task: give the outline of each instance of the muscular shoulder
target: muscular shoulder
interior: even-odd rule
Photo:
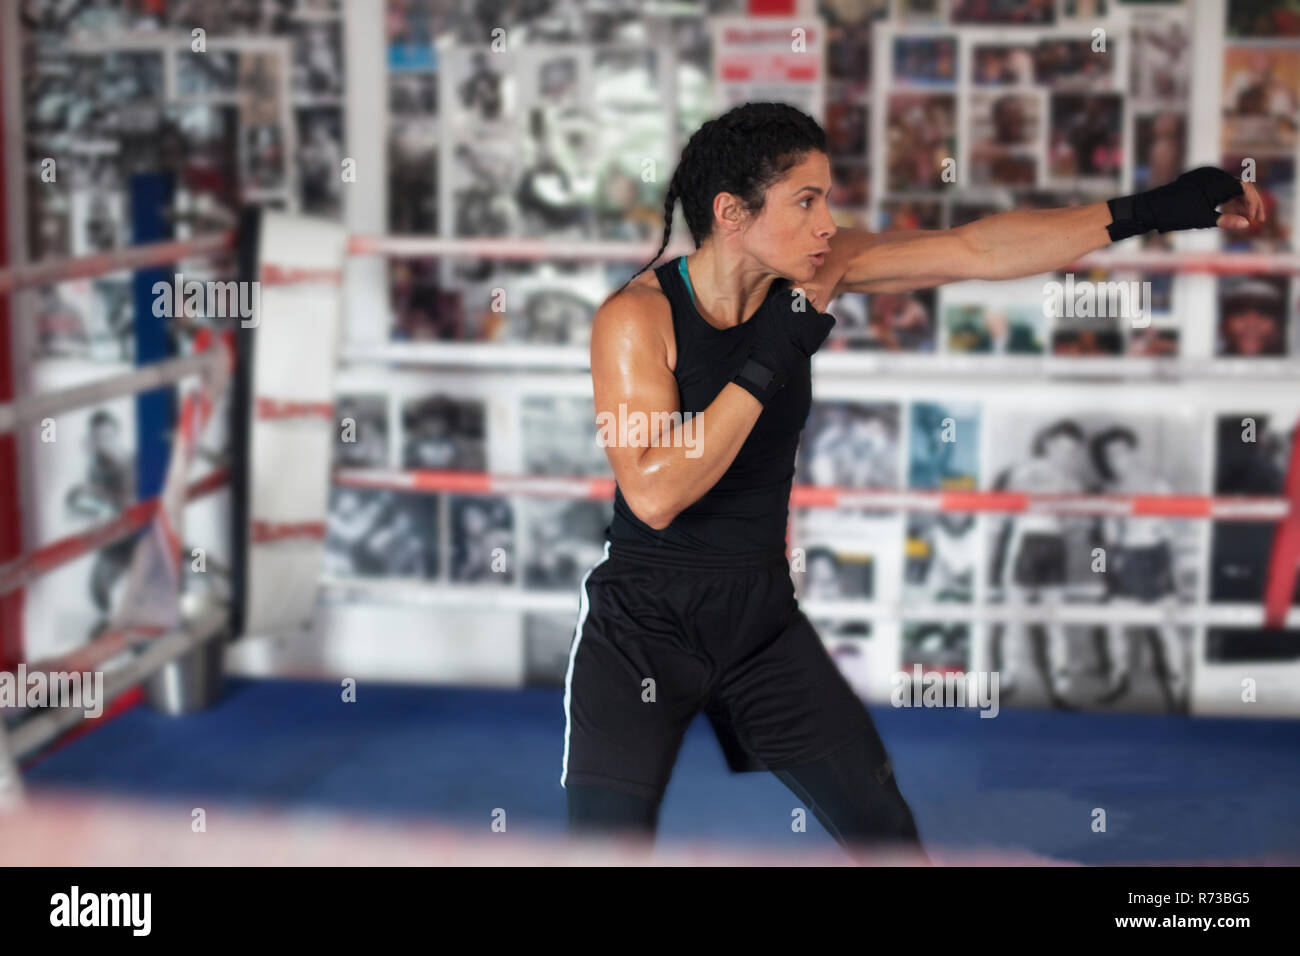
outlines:
[[[617,354],[630,347],[641,351],[652,349],[658,354],[662,354],[671,367],[674,357],[674,339],[670,304],[651,271],[635,278],[627,287],[612,295],[600,306],[593,319],[592,342],[593,361],[599,351]]]

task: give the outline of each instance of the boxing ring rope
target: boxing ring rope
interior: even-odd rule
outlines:
[[[105,706],[144,681],[170,662],[194,650],[206,642],[224,633],[228,620],[228,612],[225,607],[209,602],[190,617],[180,629],[159,637],[149,636],[145,649],[128,663],[104,675],[104,701]],[[7,733],[10,755],[20,760],[36,753],[84,719],[82,712],[74,708],[51,708],[25,720]],[[70,656],[34,664],[32,670],[79,670],[98,662],[91,658],[81,661]],[[113,654],[125,648],[128,642],[114,642]],[[78,664],[82,667],[65,667],[67,663]]]
[[[790,507],[818,509],[870,509],[933,513],[985,513],[1115,517],[1155,517],[1233,521],[1276,521],[1288,514],[1289,502],[1284,497],[1260,496],[1038,494],[983,490],[943,491],[840,488],[825,486],[797,485],[792,490]],[[471,495],[511,495],[605,501],[613,499],[615,483],[611,478],[560,477],[432,470],[339,469],[335,474],[335,484],[345,487],[371,488],[426,493],[449,493]]]
[[[182,411],[176,427],[181,432],[206,419],[212,406],[206,387],[229,367],[230,357],[223,344],[207,337],[195,354],[163,360],[117,376],[79,386],[37,394],[0,404],[0,434],[69,410],[178,383],[200,375],[206,389],[188,415]],[[93,641],[55,658],[33,662],[31,671],[63,672],[90,669],[147,640],[149,647],[103,677],[105,702],[110,702],[170,663],[226,630],[230,610],[211,599],[200,599],[174,631],[162,635],[159,628],[129,627],[101,634]],[[136,246],[77,258],[18,265],[0,271],[0,294],[10,294],[30,287],[167,264],[181,259],[221,254],[235,249],[236,232],[232,230],[220,234]],[[39,576],[80,557],[140,532],[158,517],[163,503],[160,495],[136,502],[109,520],[90,529],[43,545],[0,567],[0,595],[20,589]],[[85,718],[79,709],[52,707],[8,729],[0,722],[0,808],[22,802],[22,784],[16,763],[42,749]],[[230,475],[219,468],[188,485],[183,498],[187,503],[225,487]]]
[[[22,587],[35,578],[77,558],[128,537],[145,527],[153,518],[159,505],[158,498],[149,498],[131,505],[113,518],[89,530],[62,538],[29,552],[22,557],[0,567],[0,595]],[[191,484],[187,491],[187,501],[193,501],[218,491],[227,485],[229,476],[225,469],[218,469]]]
[[[218,254],[233,249],[236,233],[232,230],[208,236],[141,245],[80,257],[17,265],[0,271],[0,294],[9,293],[23,288],[82,278],[90,278],[118,271],[166,264],[180,259]]]
[[[37,394],[14,402],[0,403],[0,435],[13,430],[24,424],[65,411],[176,383],[195,374],[211,374],[219,368],[224,359],[218,352],[204,352],[154,363],[125,374],[79,386]]]
[[[798,484],[791,490],[791,508],[884,510],[934,514],[940,513],[1151,518],[1237,522],[1282,522],[1297,511],[1297,505],[1283,496],[1123,495],[1038,494],[980,490],[942,491],[844,488]],[[839,618],[963,622],[1106,623],[1156,626],[1169,624],[1256,628],[1261,623],[1258,607],[1192,606],[1171,603],[1141,604],[1042,603],[1016,602],[974,604],[846,601],[832,602],[814,600],[803,602],[812,614]],[[614,496],[615,480],[607,478],[565,477],[426,470],[341,469],[333,475],[336,486],[424,494],[496,495],[609,502]],[[540,603],[522,598],[512,602],[510,595],[493,588],[453,588],[441,596],[432,592],[412,594],[409,581],[390,584],[331,577],[323,583],[333,591],[355,591],[446,606],[475,605],[537,609]],[[1300,608],[1286,613],[1284,626],[1300,626]],[[554,610],[568,610],[571,600],[556,598]]]
[[[349,238],[348,254],[354,256],[382,256],[390,258],[484,258],[502,260],[626,261],[640,264],[650,260],[658,250],[657,242],[520,239],[452,239],[424,236],[353,235]],[[1060,271],[1082,271],[1097,268],[1165,273],[1181,272],[1218,275],[1238,275],[1276,273],[1300,274],[1300,253],[1202,252],[1152,250],[1094,251]],[[669,245],[659,259],[663,261],[695,251],[693,245],[677,242]]]

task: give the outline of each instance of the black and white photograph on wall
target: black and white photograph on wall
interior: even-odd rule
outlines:
[[[898,550],[900,546],[899,519],[894,515],[843,509],[796,509],[791,538],[791,575],[799,599],[820,602],[888,600],[897,593]]]
[[[107,193],[89,190],[78,190],[72,194],[71,219],[73,255],[88,255],[110,251],[125,243],[126,233],[126,197],[123,192],[117,191]]]
[[[805,599],[815,601],[858,599],[869,599],[873,594],[873,567],[870,552],[837,552],[825,543],[806,548],[804,555],[805,573],[800,579],[800,596]]]
[[[131,281],[125,274],[91,280],[91,307],[89,311],[91,333],[93,345],[88,356],[99,360],[133,362],[135,349],[134,330],[136,305]]]
[[[835,317],[835,324],[820,351],[832,352],[863,348],[875,338],[870,323],[868,295],[850,292],[841,294],[827,305],[825,311]]]
[[[1186,713],[1190,705],[1192,629],[1167,623],[1150,626],[1134,626],[1111,622],[1092,625],[1070,624],[1059,627],[1050,641],[1012,646],[993,638],[991,667],[999,673],[1000,698],[1015,706],[1049,706],[1064,709]],[[990,631],[996,635],[999,625],[989,625]]]
[[[874,696],[874,692],[881,684],[882,663],[877,640],[873,639],[873,623],[865,620],[821,618],[811,621],[828,653],[840,672],[858,697],[865,700]]]
[[[135,502],[135,465],[128,445],[124,444],[124,429],[120,414],[102,407],[91,414],[82,437],[84,473],[64,494],[64,506],[70,519],[92,527],[107,522]],[[107,624],[112,610],[114,592],[129,568],[136,538],[134,534],[102,549],[95,554],[90,581],[90,594],[95,609],[100,618],[97,629]]]
[[[1293,407],[1250,408],[1237,412],[1219,414],[1216,426],[1215,472],[1214,493],[1220,495],[1275,496],[1283,494],[1300,416]],[[1222,602],[1247,602],[1257,606],[1266,591],[1269,565],[1277,527],[1276,523],[1221,521],[1212,523],[1210,571],[1210,600]],[[1292,604],[1300,602],[1300,581],[1298,581]]]
[[[956,158],[956,97],[950,93],[909,93],[889,93],[886,120],[886,187],[889,192],[912,190],[940,190],[946,185],[943,178],[946,161]]]
[[[602,557],[606,530],[611,516],[611,505],[603,501],[586,501],[531,498],[520,502],[519,509],[524,535],[524,583],[526,587],[553,590],[571,590],[579,585],[584,574]]]
[[[515,196],[521,234],[525,236],[577,239],[593,237],[595,231],[594,208],[598,193],[598,164],[599,134],[591,110],[585,104],[580,107],[532,107],[526,113],[525,134]]]
[[[99,55],[74,57],[77,101],[83,92],[90,92],[89,102],[69,111],[69,132],[83,142],[100,136],[114,138],[147,136],[154,131],[161,114],[164,90],[162,53],[153,51],[113,51]]]
[[[646,240],[657,237],[662,229],[662,183],[670,176],[675,159],[665,148],[671,137],[672,109],[660,75],[666,59],[658,50],[598,49],[593,66],[593,107],[595,112],[600,165],[596,200],[599,236],[610,239]]]
[[[54,418],[32,425],[43,440],[31,442],[40,481],[34,488],[24,516],[35,542],[45,543],[85,532],[114,520],[137,501],[134,402],[130,397],[61,412]],[[124,591],[137,534],[132,534],[72,561],[57,566],[26,584],[24,615],[30,630],[27,651],[35,661],[71,649],[95,637],[108,625]],[[130,368],[121,362],[42,362],[32,370],[36,393],[78,386]]]
[[[970,625],[964,622],[904,622],[902,630],[902,656],[900,667],[905,672],[913,672],[914,667],[919,664],[923,673],[954,674],[964,673],[970,669],[971,650]]]
[[[444,393],[406,400],[401,409],[403,430],[402,467],[409,469],[483,471],[486,467],[485,419],[486,413],[485,401],[475,398],[457,398]]]
[[[976,186],[1032,186],[1038,182],[1040,158],[1043,154],[1044,99],[1036,93],[1022,92],[998,92],[975,90],[969,95],[971,128],[969,152],[969,182]]]
[[[28,178],[27,229],[27,240],[33,261],[54,257],[66,257],[70,255],[71,241],[71,203],[68,196],[55,194],[42,188],[39,174],[34,163]]]
[[[176,80],[179,99],[194,99],[209,103],[219,101],[235,102],[237,97],[239,52],[229,49],[208,50],[202,55],[183,52],[176,57]]]
[[[324,574],[334,577],[385,577],[431,579],[438,577],[439,557],[439,497],[435,495],[398,492],[388,490],[336,487],[332,490],[325,543]]]
[[[431,72],[390,73],[389,80],[389,116],[394,119],[402,119],[437,116],[439,74]]]
[[[1171,6],[1168,10],[1132,8],[1128,50],[1129,92],[1134,102],[1142,106],[1160,104],[1176,106],[1185,105],[1189,94],[1191,70],[1190,32],[1186,22],[1186,10]]]
[[[852,488],[899,488],[899,435],[900,413],[898,403],[830,402],[814,402],[806,422],[797,457],[795,484]]]
[[[518,146],[506,138],[457,143],[452,151],[447,171],[451,194],[454,235],[463,238],[486,237],[500,237],[517,232],[520,215],[517,197],[520,157]]]
[[[35,357],[89,357],[96,350],[89,317],[90,303],[85,280],[74,283],[62,283],[36,287],[29,295],[36,332]]]
[[[344,74],[341,25],[339,20],[322,20],[301,20],[297,25],[294,47],[293,90],[296,97],[321,98],[337,100],[342,94]]]
[[[918,513],[907,516],[904,573],[904,599],[910,601],[940,603],[969,603],[973,600],[982,549],[976,515],[955,513],[925,514]]]
[[[674,131],[680,142],[685,142],[698,126],[716,114],[712,100],[713,42],[713,28],[710,22],[702,18],[676,17],[665,21],[669,32],[666,45],[675,50],[676,72],[674,79],[677,91],[675,115],[676,127]]]
[[[247,33],[267,28],[266,15],[271,10],[256,2],[230,3],[223,0],[175,0],[164,5],[163,14],[168,25],[188,32],[196,28],[202,28],[211,35]]]
[[[503,65],[504,57],[495,57],[485,48],[470,50],[460,49],[447,51],[440,59],[440,66],[454,96],[455,111],[452,115],[453,122],[458,125],[499,124],[510,118],[512,110],[513,86]]]
[[[335,422],[336,428],[334,462],[336,466],[345,468],[386,467],[389,463],[389,439],[387,400],[385,394],[369,395],[340,395],[335,404]]]
[[[297,159],[301,209],[304,214],[332,218],[340,216],[343,184],[343,129],[341,108],[332,105],[297,109]]]
[[[989,521],[989,577],[992,598],[1020,608],[1066,604],[1179,605],[1194,600],[1201,576],[1199,538],[1194,522],[1132,516],[1074,517],[1030,511]],[[993,489],[1042,494],[1102,493],[1115,495],[1203,493],[1204,478],[1194,415],[1172,416],[1102,415],[1094,412],[1051,416],[1004,413],[993,417],[991,431]],[[990,625],[991,655],[1005,680],[1017,681],[1022,691],[1030,684],[1057,706],[1074,706],[1097,701],[1111,692],[1094,686],[1096,675],[1084,678],[1073,661],[1093,632],[1106,627],[1016,620]],[[1018,460],[1006,452],[1024,448]],[[1168,643],[1170,636],[1161,631],[1155,637]]]
[[[432,234],[437,232],[439,220],[439,195],[437,183],[438,149],[437,121],[428,117],[409,118],[393,117],[389,121],[388,148],[389,173],[388,194],[388,228],[395,234]]]
[[[563,687],[568,671],[568,663],[576,626],[575,616],[570,614],[550,614],[530,612],[524,614],[524,685],[530,687]]]
[[[613,477],[605,449],[599,442],[594,403],[590,396],[530,395],[522,398],[520,426],[525,474],[590,477]],[[615,438],[617,425],[609,429],[611,439]]]
[[[1220,356],[1245,357],[1280,357],[1288,354],[1288,327],[1291,310],[1288,298],[1289,279],[1279,276],[1238,276],[1219,279],[1219,312],[1215,353]]]
[[[516,582],[514,516],[511,502],[502,497],[448,496],[450,531],[450,580],[463,583],[504,585]]]
[[[964,354],[1008,354],[1031,355],[1043,354],[1047,348],[1049,322],[1041,307],[992,305],[981,303],[953,303],[944,308],[945,350],[951,353]]]
[[[1050,177],[1063,187],[1076,186],[1081,179],[1090,187],[1118,188],[1123,163],[1122,132],[1123,100],[1118,93],[1054,93],[1049,94],[1049,158],[1048,169]]]
[[[597,308],[608,294],[604,270],[595,264],[556,263],[542,265],[513,277],[506,287],[506,300],[504,340],[539,345],[559,345],[587,347],[590,343],[591,323]]]
[[[1199,578],[1195,528],[1187,522],[1160,518],[1063,516],[1029,511],[992,521],[991,583],[1013,603],[1037,595],[1096,601],[1122,599],[1191,601]],[[1206,477],[1200,463],[1198,429],[1191,413],[1162,416],[1085,413],[1053,415],[1002,412],[991,416],[989,450],[993,489],[1040,494],[1104,493],[1117,495],[1202,493]],[[1099,568],[1094,550],[1103,548],[1107,561]]]

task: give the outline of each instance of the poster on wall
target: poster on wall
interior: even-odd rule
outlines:
[[[1198,523],[1157,517],[1062,515],[1028,511],[991,520],[988,531],[986,563],[991,599],[1017,609],[1033,606],[1166,610],[1165,619],[1147,626],[1132,626],[1099,614],[1094,624],[1017,617],[988,627],[988,663],[1001,674],[1001,695],[1013,705],[1106,709],[1185,711],[1189,704],[1192,629],[1175,625],[1168,615],[1197,601],[1203,577],[1203,537]],[[1193,412],[1141,415],[1061,408],[1030,413],[1008,410],[990,416],[988,472],[993,490],[1043,494],[1204,494],[1208,487],[1202,422]]]
[[[720,112],[746,102],[782,102],[798,108],[820,122],[824,121],[825,79],[825,31],[820,19],[719,18],[715,23],[714,68],[715,104]]]

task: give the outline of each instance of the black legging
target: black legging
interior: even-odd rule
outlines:
[[[816,762],[793,769],[773,772],[815,815],[825,828],[855,859],[865,862],[884,848],[906,849],[922,855],[918,833],[910,809],[900,792],[882,744],[875,733],[863,735]],[[611,834],[650,838],[656,832],[659,806],[657,801],[604,788],[568,784],[567,791],[569,831],[577,835]]]

